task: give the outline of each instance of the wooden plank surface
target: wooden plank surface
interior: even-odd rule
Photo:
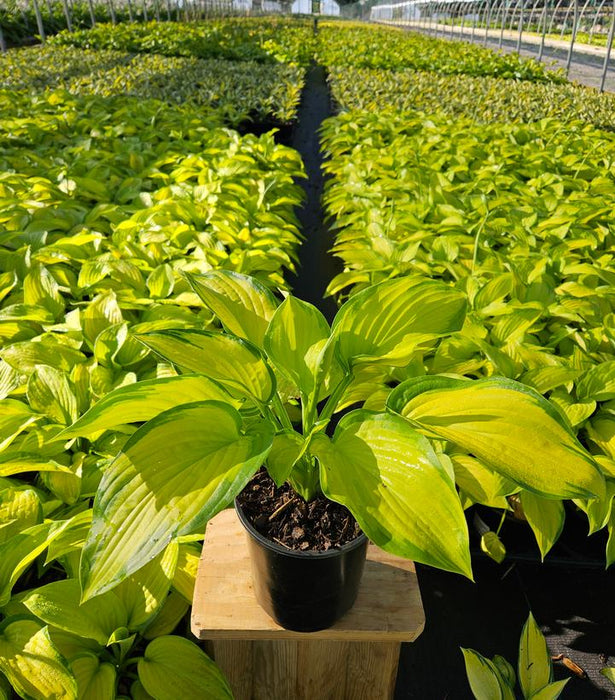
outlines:
[[[233,510],[229,509],[217,515],[208,525],[196,583],[192,615],[192,632],[198,638],[204,640],[234,639],[255,640],[319,640],[400,642],[415,640],[424,628],[424,612],[413,563],[385,552],[370,544],[368,548],[367,560],[357,600],[352,609],[331,628],[317,632],[305,633],[286,630],[277,625],[257,603],[253,592],[246,533]]]

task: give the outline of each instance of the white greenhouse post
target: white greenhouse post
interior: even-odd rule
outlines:
[[[574,0],[574,16],[572,33],[570,43],[566,65],[566,78],[568,78],[569,73],[571,65],[573,52],[575,43],[578,26],[578,0]]]
[[[589,32],[589,42],[591,45],[594,31],[599,18],[606,1],[607,0],[602,0],[595,12],[594,18]]]
[[[508,12],[509,0],[505,0],[505,8],[501,18],[500,27],[500,31],[499,44],[498,48],[501,49],[503,45],[503,38],[506,24],[507,16]]]
[[[95,13],[92,0],[88,0],[88,4],[90,15],[91,23],[91,27],[94,27],[96,24]]]
[[[560,35],[560,39],[563,39],[567,25],[568,21],[568,19],[572,5],[570,3],[567,7],[564,19],[564,21]]]
[[[520,10],[519,25],[519,29],[516,48],[516,54],[520,55],[522,40],[524,21],[524,8],[525,4],[524,0],[520,0],[521,6]]]
[[[46,41],[46,37],[44,28],[43,21],[38,0],[32,0],[36,18],[37,26],[40,38],[43,45]]]
[[[615,0],[613,1],[611,24],[610,25],[607,43],[607,50],[605,56],[602,72],[600,87],[600,92],[604,91],[605,84],[613,41],[615,30]]]
[[[72,21],[68,4],[67,0],[62,0],[63,11],[65,16],[67,28],[69,32],[73,31]]]
[[[490,0],[487,0],[488,6],[487,13],[485,30],[483,43],[486,47],[488,40],[491,17],[492,6]],[[497,12],[496,15],[497,17]]]
[[[148,23],[148,16],[147,9],[146,0],[143,0],[142,3],[142,7],[144,22]]]
[[[546,36],[547,24],[547,3],[546,0],[543,7],[543,11],[541,16],[542,22],[542,29],[541,38],[538,55],[538,61],[541,62],[543,57]]]
[[[552,32],[553,24],[557,16],[558,11],[561,5],[563,0],[558,0],[558,1],[555,7],[551,16],[549,26],[548,33],[551,34]]]

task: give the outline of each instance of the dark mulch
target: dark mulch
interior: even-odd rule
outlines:
[[[360,528],[352,515],[344,506],[330,501],[321,495],[307,503],[287,483],[278,489],[265,470],[261,470],[254,477],[237,499],[245,515],[259,533],[265,537],[292,550],[302,550],[325,551],[347,544],[361,534]]]

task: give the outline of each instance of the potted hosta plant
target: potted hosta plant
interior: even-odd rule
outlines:
[[[83,551],[80,574],[84,601],[109,590],[157,556],[173,539],[202,532],[208,520],[242,493],[262,467],[277,486],[287,488],[292,496],[277,507],[285,510],[290,499],[304,509],[318,498],[345,506],[370,540],[391,553],[471,577],[467,526],[455,486],[453,466],[446,452],[467,453],[520,486],[548,498],[596,498],[604,493],[604,478],[591,456],[580,446],[562,416],[539,394],[515,382],[496,378],[474,380],[444,376],[424,376],[423,360],[444,336],[457,332],[465,322],[466,296],[441,282],[402,278],[377,284],[353,296],[340,309],[331,327],[316,308],[289,295],[281,301],[256,280],[233,272],[215,271],[188,280],[221,323],[220,331],[162,330],[136,335],[141,342],[176,367],[177,376],[145,381],[121,388],[106,396],[66,431],[65,437],[90,436],[120,424],[142,422],[106,471],[96,498],[92,526]],[[300,613],[279,612],[271,601],[286,584],[283,578],[260,596],[266,608],[292,629],[312,629],[330,624],[351,604],[352,590],[332,595],[331,612],[321,618],[312,612],[312,625],[305,625],[306,587],[298,587],[298,600],[283,599]],[[241,517],[258,539],[263,525],[240,506]],[[358,579],[340,564],[329,565],[333,580]],[[342,559],[365,546],[360,538],[339,548]],[[303,549],[294,559],[323,561],[332,556],[329,551],[308,557]],[[272,540],[264,546],[277,554],[288,547]],[[407,378],[390,392],[391,373]]]

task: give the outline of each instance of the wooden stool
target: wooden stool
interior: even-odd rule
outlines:
[[[387,553],[370,544],[358,598],[353,608],[330,629],[309,633],[288,631],[277,625],[261,608],[254,597],[246,533],[233,510],[225,510],[209,522],[197,577],[192,615],[192,632],[199,640],[206,640],[206,649],[226,675],[237,700],[389,700],[394,692],[401,643],[415,640],[424,629],[424,613],[413,563]]]

